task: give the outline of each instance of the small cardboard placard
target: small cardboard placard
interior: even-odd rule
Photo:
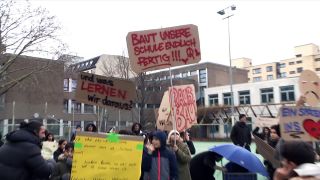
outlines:
[[[198,27],[190,24],[191,25],[185,25],[166,28],[156,29],[141,31],[129,32],[126,38],[127,42],[129,58],[130,58],[130,64],[133,71],[137,73],[160,69],[177,66],[196,63],[201,60],[199,35],[198,32]]]
[[[108,134],[100,134],[85,132],[78,132],[75,140],[74,151],[72,167],[71,178],[72,179],[90,180],[95,179],[139,179],[141,170],[142,155],[143,149],[143,136],[130,136],[120,135],[112,133]]]
[[[109,77],[106,77],[88,73],[81,72],[78,77],[76,93],[75,98],[77,101],[85,103],[102,107],[112,107],[125,110],[131,110],[133,106],[133,101],[136,96],[136,91],[134,83],[132,81]]]
[[[281,135],[284,140],[292,140],[315,141],[319,141],[320,139],[320,108],[306,107],[281,107],[280,110],[280,115],[279,119],[281,132]]]
[[[260,128],[267,127],[272,127],[270,126],[275,125],[279,123],[279,119],[277,118],[260,117],[259,117],[254,121],[255,126],[258,127],[262,127]]]
[[[305,102],[309,105],[315,107],[320,103],[320,79],[316,73],[310,70],[304,70],[301,74],[299,80],[299,86],[301,95],[305,97]]]

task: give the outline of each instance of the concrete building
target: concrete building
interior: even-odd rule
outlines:
[[[298,77],[294,77],[292,78],[278,79],[266,81],[235,84],[233,87],[234,94],[235,116],[237,120],[239,114],[246,114],[251,120],[253,123],[258,116],[270,117],[277,117],[278,113],[278,109],[283,105],[292,105],[299,99],[300,93],[298,83]],[[225,136],[225,124],[227,119],[231,117],[230,102],[230,90],[229,86],[221,86],[219,87],[206,88],[205,93],[205,102],[206,106],[205,110],[207,115],[211,116],[211,124],[220,127],[215,129],[215,131],[209,131],[215,134],[215,136],[221,137]]]
[[[247,58],[241,58],[232,60],[232,65],[239,68],[243,68],[248,70],[248,74],[249,82],[255,82],[269,80],[284,78],[291,77],[298,77],[302,71],[307,69],[312,70],[320,74],[320,55],[319,48],[317,45],[310,43],[312,44],[307,44],[294,47],[295,56],[291,58],[286,59],[275,62],[257,65],[252,66],[251,59]]]

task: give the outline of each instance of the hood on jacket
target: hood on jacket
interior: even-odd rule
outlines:
[[[159,140],[161,144],[161,148],[159,149],[164,149],[166,146],[166,141],[167,137],[165,133],[162,131],[157,131],[153,133],[153,139],[155,136],[158,140],[159,138]]]
[[[20,129],[20,130],[13,131],[6,135],[6,140],[13,143],[23,142],[27,142],[32,143],[40,147],[41,149],[41,142],[39,137],[38,137],[32,133],[24,129]]]

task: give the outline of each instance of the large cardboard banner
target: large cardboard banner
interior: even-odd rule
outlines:
[[[197,106],[196,102],[195,89],[193,84],[188,84],[190,85],[185,85],[169,87],[169,98],[170,102],[171,112],[175,112],[176,128],[179,132],[183,131],[186,129],[190,128],[193,124],[197,124]],[[171,96],[172,94],[174,98],[174,102],[171,101]],[[169,115],[171,116],[174,114],[172,113]],[[169,119],[173,119],[170,116]]]
[[[320,114],[320,108],[304,107],[283,107],[281,108],[280,109],[280,117],[279,122],[280,120],[281,135],[283,139],[288,140],[294,140],[315,141],[319,141],[320,139],[320,120],[319,122]]]
[[[260,117],[259,117],[254,121],[255,128],[256,127],[262,127],[260,128],[267,127],[272,127],[270,126],[275,125],[279,123],[279,119],[277,118]]]
[[[133,101],[136,96],[136,91],[134,83],[132,81],[115,78],[100,76],[98,75],[81,72],[78,77],[76,93],[75,98],[77,101],[82,102],[93,105],[104,107],[112,107],[121,109],[126,110],[131,110],[133,105]]]
[[[309,105],[315,107],[320,104],[320,89],[319,87],[320,83],[320,79],[317,74],[313,71],[309,70],[304,70],[301,74],[299,80],[299,86],[301,95],[305,97],[305,102]]]
[[[165,130],[169,131],[173,129],[173,125],[172,120],[170,117],[169,119],[171,112],[170,104],[169,97],[170,99],[168,91],[165,91],[159,108],[158,111],[157,125],[157,129],[164,131]]]
[[[141,170],[142,155],[143,147],[143,137],[139,136],[121,136],[117,134],[103,134],[89,133],[82,132],[77,135],[75,141],[71,177],[71,179],[87,180],[100,179],[116,179],[120,180],[139,179]]]
[[[173,27],[149,30],[141,31],[129,32],[126,38],[127,42],[129,56],[132,69],[137,73],[154,70],[176,66],[190,64],[199,62],[201,59],[200,48],[200,44],[197,26],[193,25],[182,25]]]

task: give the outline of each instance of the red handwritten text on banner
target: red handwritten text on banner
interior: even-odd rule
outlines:
[[[191,127],[192,125],[197,123],[197,108],[195,94],[194,86],[192,85],[185,85],[181,86],[174,86],[173,88],[169,88],[170,96],[173,95],[174,99],[174,103],[173,104],[170,97],[170,102],[172,110],[171,112],[174,112],[174,107],[175,109],[175,113],[176,125],[177,130],[180,132]]]

